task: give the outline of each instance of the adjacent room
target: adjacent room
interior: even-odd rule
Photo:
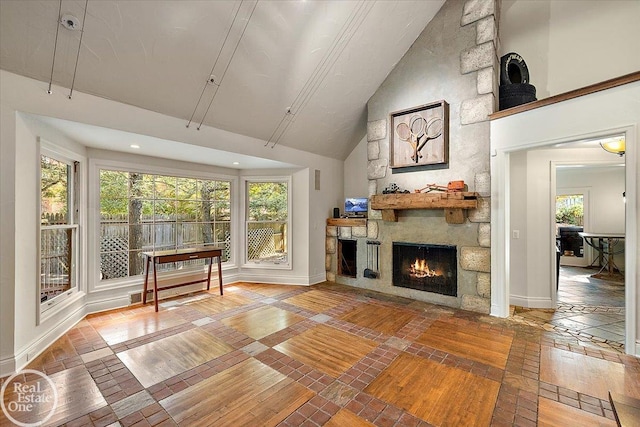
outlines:
[[[540,0],[209,0],[199,1],[51,0],[0,0],[0,418],[2,425],[125,426],[256,426],[413,426],[637,425],[640,421],[640,343],[638,339],[640,128],[640,1]]]

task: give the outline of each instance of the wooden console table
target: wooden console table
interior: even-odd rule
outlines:
[[[217,257],[219,287],[221,296],[223,294],[223,289],[221,263],[222,249],[214,247],[200,247],[196,248],[188,248],[173,250],[146,252],[141,253],[146,257],[145,270],[145,275],[143,295],[143,304],[146,304],[147,296],[149,268],[153,261],[153,279],[155,311],[158,312],[158,291],[184,286],[192,284],[206,282],[208,291],[210,288],[210,282],[213,259]],[[198,259],[206,259],[210,259],[208,270],[207,278],[158,288],[157,283],[157,265],[167,263],[193,260]]]

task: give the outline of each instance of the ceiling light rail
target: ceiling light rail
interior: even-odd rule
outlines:
[[[316,67],[303,87],[294,100],[290,107],[286,109],[285,113],[264,146],[271,144],[271,149],[276,146],[289,127],[295,120],[297,114],[300,113],[311,99],[339,58],[342,53],[373,7],[376,2],[364,0],[360,0],[341,28],[324,57]]]
[[[234,13],[233,19],[224,39],[210,72],[210,76],[209,77],[203,86],[201,93],[188,122],[186,126],[188,129],[193,119],[195,114],[204,94],[206,89],[208,85],[217,83],[215,77],[213,73],[215,68],[217,64],[221,53],[224,48],[228,38],[233,28],[240,9],[242,5],[242,1],[240,1],[237,8]],[[217,87],[219,87],[219,83],[218,83],[215,90],[217,91]]]
[[[74,31],[78,28],[79,22],[77,18],[70,14],[62,15],[61,10],[62,4],[62,0],[59,0],[59,5],[58,9],[56,31],[50,76],[47,92],[48,94],[52,94],[52,90],[53,78],[57,53],[57,48],[59,32],[61,26],[70,31]],[[77,72],[80,53],[81,49],[85,23],[87,14],[88,0],[85,0],[84,14],[83,18],[78,46],[76,54],[76,58],[70,91],[68,97],[71,100],[72,98]]]
[[[84,32],[85,25],[88,5],[88,0],[85,0],[85,5],[84,14],[82,22],[82,26],[80,30],[80,38],[77,53],[72,82],[68,98],[72,99],[73,90],[74,90],[76,76],[80,52],[82,44],[82,40]]]
[[[199,98],[195,106],[191,116],[186,126],[189,129],[197,110],[200,106],[207,86],[214,86],[213,93],[205,111],[199,124],[196,130],[200,129],[216,97],[218,90],[222,83],[229,67],[234,57],[238,47],[243,37],[256,8],[259,0],[255,0],[248,17],[244,23],[236,25],[237,18],[244,4],[251,4],[251,1],[241,0],[236,10],[235,10],[233,19],[222,45],[217,55],[208,77],[205,82]],[[224,68],[218,79],[214,72],[219,62],[222,52],[229,48],[235,44],[226,64],[220,63]],[[235,28],[241,29],[239,37],[234,41],[228,39],[231,33]]]
[[[52,83],[55,63],[57,47],[58,37],[60,25],[56,25],[56,33],[55,37],[53,54],[51,70],[49,83],[47,92],[48,94],[52,94]],[[56,16],[60,17],[61,16],[61,12],[62,0],[59,0],[59,6],[58,15]]]

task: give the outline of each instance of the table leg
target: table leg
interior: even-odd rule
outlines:
[[[148,281],[149,269],[150,257],[148,256],[146,257],[145,270],[145,275],[142,300],[143,305],[146,304],[147,297]]]
[[[220,295],[223,295],[223,286],[222,279],[221,260],[221,256],[218,256],[217,258],[218,270],[218,277],[219,283]]]
[[[208,269],[207,284],[207,290],[210,290],[210,284],[211,272],[212,268],[213,258],[210,258],[209,261]]]
[[[153,265],[154,287],[154,296],[155,312],[158,312],[158,297],[157,276],[157,264],[154,259]]]
[[[608,266],[609,274],[612,276],[614,273],[614,261],[613,259],[614,257],[612,245],[612,239],[607,239],[608,243]]]

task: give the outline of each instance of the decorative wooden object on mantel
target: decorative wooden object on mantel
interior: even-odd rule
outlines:
[[[352,227],[365,226],[367,225],[367,218],[327,218],[327,226],[331,226]]]
[[[462,224],[465,220],[465,214],[464,210],[477,208],[477,201],[478,193],[474,192],[453,192],[449,193],[403,193],[375,195],[371,196],[371,208],[377,210],[382,210],[382,219],[386,221],[398,222],[397,210],[420,209],[444,209],[446,222],[450,224]]]

